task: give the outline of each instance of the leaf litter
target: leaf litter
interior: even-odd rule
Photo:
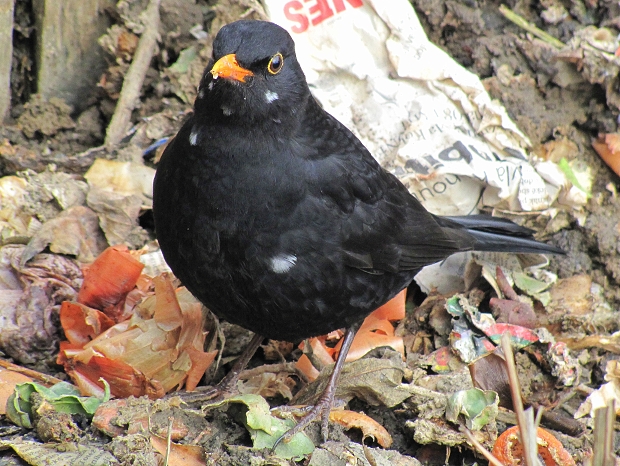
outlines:
[[[337,396],[378,418],[394,441],[390,450],[373,449],[364,443],[365,436],[381,438],[370,417],[343,421],[353,442],[332,431],[333,441],[314,447],[308,464],[332,464],[355,457],[364,464],[417,464],[415,458],[441,457],[452,446],[449,462],[477,454],[459,427],[471,427],[480,442],[491,449],[500,431],[513,424],[507,374],[498,370],[505,362],[495,353],[499,337],[506,329],[525,349],[516,357],[526,402],[543,404],[550,414],[581,416],[581,429],[591,429],[595,409],[617,399],[615,359],[620,347],[617,314],[620,270],[617,185],[592,148],[614,169],[619,95],[613,81],[617,64],[615,30],[591,25],[590,8],[563,10],[553,1],[539,11],[522,5],[516,11],[568,44],[559,53],[516,28],[498,24],[480,35],[479,20],[499,17],[495,2],[483,2],[479,10],[463,4],[413,1],[432,38],[483,77],[490,92],[500,98],[532,141],[542,162],[555,161],[570,184],[558,194],[559,203],[590,199],[585,208],[559,211],[546,227],[545,235],[554,235],[573,259],[551,258],[551,270],[558,272],[558,282],[534,270],[534,279],[519,270],[506,273],[516,293],[510,296],[494,266],[468,271],[469,292],[456,298],[432,294],[422,303],[413,289],[407,300],[408,311],[396,318],[375,315],[367,324],[358,359],[345,367]],[[167,315],[158,315],[154,281],[159,274],[158,259],[148,278],[108,296],[110,302],[78,302],[91,264],[109,245],[124,244],[139,250],[153,235],[149,219],[152,153],[143,157],[142,149],[171,134],[184,117],[209,54],[210,41],[220,25],[244,14],[260,16],[260,6],[248,1],[220,1],[214,8],[212,29],[170,29],[162,37],[161,64],[154,63],[133,128],[117,153],[94,147],[120,90],[119,83],[135,49],[135,34],[141,34],[139,14],[144,6],[119,5],[121,22],[105,43],[116,59],[101,82],[104,98],[76,120],[59,102],[41,102],[38,96],[19,118],[20,129],[2,129],[0,195],[0,284],[1,350],[16,362],[51,372],[62,334],[72,343],[92,350],[77,357],[86,366],[104,347],[94,343],[98,334],[114,329],[116,340],[106,343],[108,356],[123,354],[115,342],[135,336],[134,354],[148,366],[138,373],[123,359],[108,359],[107,375],[121,375],[124,388],[142,386],[144,392],[158,395],[183,383],[194,385],[214,359],[215,333],[163,336],[190,327],[202,328],[203,309],[169,282],[158,282],[166,302],[181,301]],[[118,419],[120,426],[98,420],[96,427],[114,439],[107,449],[100,443],[85,450],[76,437],[74,413],[62,419],[63,428],[43,445],[12,438],[0,448],[11,448],[32,465],[53,456],[55,464],[109,464],[169,457],[169,464],[248,464],[252,461],[279,461],[267,453],[248,449],[255,445],[250,429],[268,433],[247,423],[251,409],[278,420],[261,398],[242,398],[246,420],[221,406],[201,415],[182,405],[144,401],[121,406],[110,400],[107,419]],[[303,342],[303,355],[292,365],[300,350],[276,352],[279,363],[253,373],[243,382],[242,397],[267,396],[275,406],[292,397],[293,403],[308,404],[319,391],[335,357],[340,334]],[[579,463],[592,452],[587,436],[567,436],[554,432]],[[101,395],[105,390],[94,372],[84,376],[82,385]],[[172,364],[157,383],[153,377],[157,358]],[[599,25],[618,13],[598,5]],[[562,36],[561,23],[580,29],[570,40]],[[208,372],[211,377],[223,371],[215,362]],[[179,11],[197,13],[194,6],[179,6]],[[70,439],[69,447],[60,448],[54,441]],[[52,403],[42,416],[54,419]],[[184,306],[192,317],[183,325]],[[263,366],[259,355],[250,371]],[[455,299],[463,309],[454,315]],[[530,226],[545,227],[532,217]],[[164,416],[175,418],[169,428]],[[65,351],[85,351],[64,345]]]

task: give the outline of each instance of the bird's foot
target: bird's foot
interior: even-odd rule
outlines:
[[[202,403],[208,402],[211,403],[216,403],[235,393],[235,388],[221,382],[216,385],[205,387],[199,387],[191,392],[183,391],[170,393],[166,395],[165,399],[176,397],[180,398],[185,404]]]
[[[192,403],[205,402],[216,403],[237,392],[237,385],[241,373],[260,345],[264,338],[259,335],[255,335],[237,360],[233,367],[217,385],[210,387],[200,387],[191,392],[177,392],[167,395],[166,398],[177,396],[186,403]]]
[[[328,440],[329,417],[334,401],[335,390],[326,389],[319,400],[314,406],[298,407],[283,407],[278,409],[282,412],[285,412],[303,416],[298,422],[296,426],[290,429],[277,439],[272,448],[273,452],[281,442],[287,442],[291,440],[293,436],[302,431],[312,422],[320,418],[321,422],[321,433],[324,443]]]
[[[165,398],[178,397],[184,402],[188,404],[209,402],[210,403],[215,403],[221,401],[237,392],[237,383],[239,379],[240,371],[231,370],[219,383],[213,386],[203,387],[198,387],[193,391],[189,392],[185,391],[169,393]]]
[[[287,442],[296,434],[300,432],[309,424],[318,418],[321,418],[321,434],[325,443],[328,438],[329,415],[334,402],[335,397],[337,380],[343,368],[346,357],[353,341],[355,335],[361,324],[361,320],[348,328],[345,334],[340,351],[327,384],[317,403],[312,407],[308,407],[309,412],[300,419],[297,425],[283,434],[275,443],[272,449],[273,452],[281,441]]]

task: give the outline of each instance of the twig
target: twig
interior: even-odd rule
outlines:
[[[171,441],[172,432],[172,428],[174,419],[171,415],[168,420],[168,426],[166,442],[166,452],[164,460],[164,466],[168,466],[170,457],[172,440]]]
[[[501,346],[505,356],[506,366],[508,375],[514,410],[516,414],[521,437],[521,441],[524,452],[525,466],[535,466],[539,464],[537,457],[537,426],[535,425],[532,407],[528,408],[527,412],[524,410],[519,381],[517,375],[513,350],[508,333],[503,333],[501,340]]]
[[[615,463],[613,452],[613,444],[614,422],[616,415],[614,399],[612,399],[610,405],[595,410],[593,435],[594,439],[593,446],[592,466],[613,466]]]
[[[239,380],[247,380],[255,376],[261,375],[265,373],[278,373],[282,372],[293,373],[298,373],[294,363],[284,362],[286,363],[268,364],[264,365],[256,367],[257,368],[243,370],[239,375]]]
[[[62,382],[62,380],[46,374],[30,369],[20,366],[2,359],[0,359],[0,366],[10,371],[17,372],[32,378],[50,386],[58,383]]]
[[[150,0],[144,16],[144,31],[141,36],[131,64],[125,77],[119,99],[113,116],[106,132],[105,145],[108,149],[117,145],[122,139],[129,128],[131,113],[139,101],[140,91],[150,64],[157,42],[159,26],[159,8],[160,0]]]
[[[495,466],[503,466],[503,463],[496,458],[477,440],[469,429],[463,428],[462,430],[465,434],[470,442],[489,462],[491,464]]]
[[[565,47],[565,44],[554,37],[543,31],[514,12],[504,5],[500,5],[499,10],[505,18],[512,22],[521,28],[529,32],[545,42],[558,49]]]

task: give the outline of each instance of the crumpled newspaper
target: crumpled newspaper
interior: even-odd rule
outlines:
[[[447,54],[429,41],[409,1],[405,0],[264,0],[270,18],[290,32],[296,44],[297,56],[314,94],[326,109],[356,134],[380,163],[397,176],[429,211],[439,215],[462,215],[474,213],[482,206],[518,211],[556,211],[551,205],[559,198],[561,204],[577,207],[587,202],[587,196],[570,196],[576,189],[562,170],[550,161],[530,160],[528,153],[531,143],[508,116],[502,105],[490,98],[478,77],[462,67]],[[472,253],[462,253],[426,268],[416,276],[416,282],[427,292],[434,288],[443,293],[463,289],[462,277],[472,258]],[[507,267],[518,260],[505,255],[478,253],[475,257],[502,265],[506,271],[521,270],[521,265]]]
[[[271,20],[286,28],[295,39],[297,55],[313,92],[325,108],[355,133],[383,166],[395,173],[430,211],[442,215],[468,214],[476,211],[479,204],[519,211],[537,211],[549,208],[566,180],[560,173],[557,177],[541,176],[528,161],[527,152],[530,142],[511,120],[502,105],[490,99],[478,77],[463,68],[448,55],[428,40],[410,3],[406,0],[314,0],[308,1],[264,0]]]

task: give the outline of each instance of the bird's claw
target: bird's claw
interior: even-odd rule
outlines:
[[[228,396],[238,392],[237,385],[241,371],[245,368],[247,364],[263,340],[262,336],[255,334],[243,352],[237,360],[233,367],[217,385],[203,389],[199,388],[192,392],[179,392],[167,396],[178,396],[186,403],[206,402],[215,403],[223,400]]]
[[[321,418],[321,434],[324,442],[328,441],[329,425],[329,417],[333,402],[333,394],[328,394],[328,396],[322,397],[317,403],[317,404],[311,407],[300,408],[296,407],[292,410],[282,410],[285,412],[301,412],[308,411],[298,422],[295,426],[287,431],[277,439],[272,448],[273,452],[281,442],[287,443],[298,433],[303,431],[308,425],[319,417]]]
[[[219,384],[211,387],[198,387],[195,391],[189,392],[184,391],[178,392],[173,392],[165,396],[165,398],[178,397],[185,403],[187,404],[203,402],[215,403],[221,401],[226,398],[226,396],[231,394],[231,391],[226,389]]]

